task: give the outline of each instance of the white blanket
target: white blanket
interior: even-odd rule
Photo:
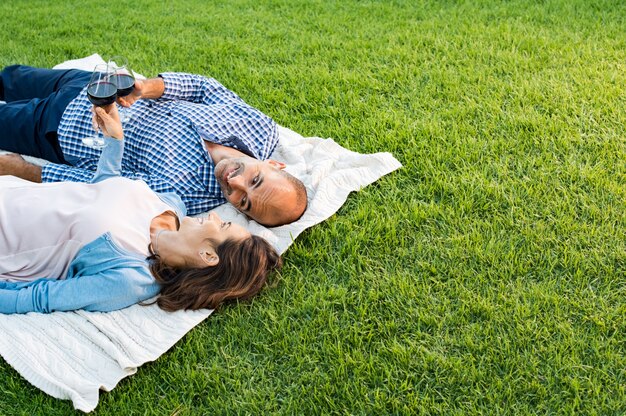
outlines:
[[[122,378],[135,373],[140,365],[155,360],[171,347],[191,329],[211,314],[211,310],[169,313],[162,311],[155,305],[147,307],[136,305],[120,311],[105,313],[91,313],[82,311],[47,314],[0,315],[0,355],[28,381],[53,397],[72,400],[74,407],[86,413],[97,407],[100,389],[111,391]],[[306,229],[327,219],[341,207],[350,192],[356,191],[400,167],[400,163],[389,153],[365,155],[352,152],[343,148],[330,139],[305,138],[287,128],[279,127],[279,145],[271,158],[287,163],[287,171],[301,179],[307,187],[310,206],[300,220],[295,223],[275,228],[266,228],[248,220],[227,203],[215,210],[224,218],[246,226],[253,233],[266,237],[282,254],[297,236]],[[81,59],[66,62],[54,68],[76,68],[90,70],[103,59],[97,54]]]

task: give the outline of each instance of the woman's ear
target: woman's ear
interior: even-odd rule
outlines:
[[[199,252],[199,254],[202,260],[206,265],[211,266],[216,266],[219,262],[219,257],[215,251],[211,248],[207,248]]]

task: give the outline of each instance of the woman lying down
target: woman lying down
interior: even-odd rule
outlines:
[[[223,221],[214,213],[203,219],[186,217],[184,205],[177,195],[155,193],[145,183],[118,176],[124,147],[123,134],[116,106],[112,105],[107,110],[96,108],[96,119],[106,137],[107,145],[103,150],[92,184],[68,182],[37,184],[10,176],[0,176],[0,313],[54,312],[82,309],[92,311],[111,311],[127,307],[160,294],[155,302],[164,310],[215,308],[224,301],[250,298],[262,289],[269,273],[281,267],[281,258],[267,241],[251,234],[241,226]]]

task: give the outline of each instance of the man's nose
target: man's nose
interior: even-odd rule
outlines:
[[[244,179],[241,175],[237,175],[233,177],[229,179],[228,178],[228,183],[231,188],[236,189],[243,189],[244,183]]]

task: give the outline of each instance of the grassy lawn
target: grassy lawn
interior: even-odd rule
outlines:
[[[190,332],[168,352],[102,396],[96,415],[145,414],[171,415],[226,414],[622,414],[626,412],[626,43],[626,3],[615,1],[460,2],[243,0],[208,2],[199,0],[157,1],[1,1],[0,64],[22,63],[45,67],[93,53],[127,55],[137,71],[152,76],[165,69],[211,75],[282,125],[307,136],[331,137],[346,148],[363,153],[391,151],[405,167],[351,196],[338,214],[303,234],[285,255],[286,265],[277,285],[250,303],[227,307]],[[72,403],[51,398],[29,384],[0,359],[0,414],[71,415]]]

